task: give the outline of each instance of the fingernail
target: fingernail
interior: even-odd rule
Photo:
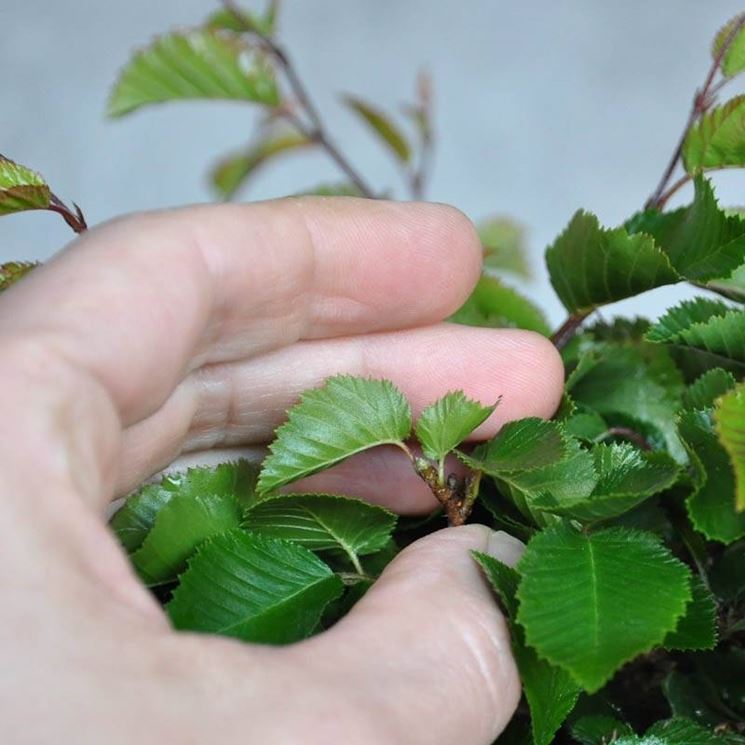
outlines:
[[[525,550],[525,546],[521,541],[514,537],[503,531],[495,531],[490,534],[487,544],[486,552],[503,563],[514,568]]]

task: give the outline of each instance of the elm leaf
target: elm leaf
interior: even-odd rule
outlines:
[[[497,405],[485,406],[476,401],[467,398],[462,391],[455,391],[447,394],[423,410],[415,426],[415,433],[425,456],[439,462],[451,451],[462,442],[493,413]]]
[[[290,542],[234,531],[230,531],[203,543],[189,562],[187,569],[167,606],[167,611],[176,629],[219,634],[257,643],[284,644],[308,637],[317,627],[326,606],[342,594],[343,584],[328,566],[307,549]]]
[[[51,193],[49,187],[40,174],[26,167],[0,155],[0,216],[23,211],[45,209],[50,206]]]
[[[647,340],[694,349],[706,354],[708,359],[737,367],[745,367],[745,312],[730,306],[720,301],[707,298],[696,298],[679,304],[669,309],[647,333]]]
[[[392,119],[377,108],[355,96],[347,95],[342,98],[346,105],[360,117],[387,147],[397,160],[403,163],[408,163],[411,158],[411,147],[406,137]]]
[[[570,492],[570,496],[559,499],[548,492],[531,503],[533,507],[584,522],[591,522],[616,517],[629,511],[656,494],[670,487],[677,480],[680,468],[665,452],[642,452],[628,443],[596,444],[592,452],[597,480],[591,494]]]
[[[469,455],[459,452],[458,456],[466,465],[496,477],[513,472],[528,471],[560,461],[567,453],[567,442],[557,422],[546,421],[535,417],[530,417],[506,423],[494,438],[480,445]]]
[[[526,631],[526,642],[543,657],[566,670],[589,692],[597,691],[623,663],[659,644],[676,625],[691,597],[689,569],[670,553],[652,534],[619,528],[612,528],[589,534],[558,525],[537,534],[529,543],[518,567],[522,577],[517,595],[520,605],[517,619]]]
[[[595,215],[580,210],[574,216],[566,228],[546,252],[546,261],[552,284],[565,307],[571,313],[588,313],[598,306],[617,301],[663,285],[678,282],[679,277],[666,256],[650,236],[642,234],[631,235],[623,228],[608,230],[601,227]]]
[[[288,540],[315,551],[339,549],[345,552],[356,565],[359,556],[377,552],[386,547],[396,523],[396,516],[384,508],[359,500],[324,494],[292,494],[261,500],[247,510],[244,516],[243,527],[253,534]]]
[[[727,215],[719,206],[710,183],[701,174],[694,178],[695,193],[693,201],[689,206],[662,213],[651,209],[633,217],[627,224],[629,232],[650,234],[680,276],[690,280],[700,281],[728,277],[745,259],[745,222],[736,216]]]
[[[253,102],[275,107],[279,102],[279,94],[273,70],[239,35],[224,30],[196,29],[191,31],[171,33],[158,38],[148,47],[137,52],[123,69],[109,99],[108,114],[113,117],[120,117],[147,105],[176,100],[194,100],[217,99]]]
[[[730,166],[745,166],[745,96],[741,95],[727,101],[724,105],[715,107],[706,112],[687,134],[682,151],[683,164],[687,172],[692,174],[700,170],[724,168]]]
[[[390,444],[401,446],[410,433],[412,425],[410,406],[400,391],[387,381],[341,375],[328,379],[322,387],[304,393],[299,402],[288,413],[288,421],[277,429],[275,441],[269,446],[270,452],[263,464],[258,484],[259,493],[264,494],[336,464],[355,454],[379,445]]]
[[[736,388],[730,391],[719,399],[714,414],[715,426],[722,446],[729,456],[735,481],[735,501],[736,509],[742,513],[745,509],[745,384],[741,384]]]
[[[5,290],[22,278],[39,265],[39,262],[19,261],[13,261],[0,264],[0,292]]]
[[[702,580],[698,577],[694,576],[691,583],[692,598],[686,607],[685,614],[681,617],[675,630],[669,633],[665,638],[663,645],[666,649],[683,650],[706,650],[713,649],[717,642],[717,602]]]
[[[531,269],[525,243],[525,229],[513,219],[504,217],[495,217],[478,222],[477,229],[484,252],[484,266],[491,270],[506,271],[525,279],[531,279]]]
[[[571,733],[580,745],[605,745],[616,742],[620,736],[634,735],[633,731],[629,725],[609,716],[597,715],[588,715],[580,718],[571,725]]]
[[[716,59],[719,55],[724,44],[729,40],[729,45],[722,58],[720,69],[725,77],[732,77],[745,69],[745,28],[741,27],[739,31],[734,31],[734,36],[730,38],[736,25],[740,23],[742,14],[738,14],[724,25],[718,32],[712,44],[712,58]]]
[[[676,420],[685,387],[681,374],[666,349],[649,345],[612,345],[585,356],[567,381],[567,388],[576,402],[599,414],[611,424],[640,424],[652,429],[664,443],[670,455],[678,462],[685,461],[685,452],[677,435]]]
[[[484,274],[478,282],[472,293],[461,308],[448,320],[452,322],[472,326],[496,328],[520,328],[535,331],[546,336],[551,332],[543,312],[534,303],[512,288],[504,284],[500,279]]]
[[[745,535],[745,513],[737,513],[735,507],[735,476],[728,454],[717,437],[713,424],[711,411],[685,411],[679,419],[679,432],[688,452],[693,470],[694,490],[686,499],[686,507],[693,526],[710,540],[731,543]]]
[[[683,402],[686,408],[693,409],[701,409],[713,406],[716,399],[735,387],[736,382],[734,376],[729,372],[721,368],[711,368],[696,379],[688,388],[685,393]]]
[[[150,586],[172,581],[186,566],[187,561],[201,543],[209,538],[239,526],[241,519],[241,507],[233,495],[206,495],[177,495],[159,510],[152,527],[139,548],[131,556],[132,563],[145,584]]]
[[[535,651],[524,644],[524,632],[515,620],[517,609],[516,591],[521,577],[516,570],[484,553],[473,552],[473,556],[480,565],[507,613],[510,624],[512,648],[531,715],[531,728],[533,736],[533,745],[550,745],[555,734],[575,705],[581,689],[566,671],[538,657]]]
[[[245,507],[253,501],[258,468],[244,459],[212,467],[199,467],[167,474],[156,484],[145,485],[127,499],[124,505],[110,520],[110,526],[127,552],[132,553],[141,547],[154,524],[160,510],[175,497],[193,498],[209,495],[232,497]]]
[[[257,141],[245,149],[229,155],[220,160],[212,170],[210,178],[213,187],[219,196],[224,199],[232,199],[238,190],[246,184],[253,175],[263,166],[279,156],[314,146],[315,142],[304,135],[294,132],[272,134]]]

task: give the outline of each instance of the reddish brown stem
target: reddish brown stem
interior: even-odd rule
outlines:
[[[564,322],[552,335],[550,339],[556,348],[560,350],[564,348],[569,341],[571,340],[586,318],[588,317],[589,313],[581,313],[577,312],[569,316]]]
[[[247,34],[252,34],[275,59],[282,70],[295,98],[302,108],[311,126],[307,126],[298,116],[289,116],[293,124],[304,135],[324,149],[361,193],[368,198],[376,198],[374,192],[328,135],[318,110],[311,98],[309,93],[285,50],[272,38],[256,27],[249,17],[231,0],[223,0],[223,6],[235,17]]]
[[[745,14],[741,14],[733,26],[716,54],[703,85],[696,93],[684,128],[680,136],[675,149],[655,191],[645,204],[645,209],[661,209],[666,201],[677,188],[670,193],[666,193],[667,186],[681,157],[683,147],[689,131],[695,123],[712,105],[716,94],[727,81],[721,80],[715,84],[714,80],[725,54],[741,29],[745,26]]]
[[[50,196],[50,203],[46,210],[59,214],[73,231],[78,234],[82,233],[88,228],[86,220],[80,208],[77,204],[73,203],[73,209],[69,207],[53,193]]]

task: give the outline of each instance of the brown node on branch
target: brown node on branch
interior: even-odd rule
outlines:
[[[465,524],[473,508],[478,490],[480,478],[480,473],[471,473],[461,479],[456,474],[450,474],[442,484],[437,468],[427,461],[421,460],[416,463],[416,471],[429,487],[435,497],[445,510],[449,527],[455,527]]]

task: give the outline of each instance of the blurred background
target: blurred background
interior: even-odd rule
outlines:
[[[710,42],[718,27],[743,8],[742,1],[645,0],[524,3],[482,0],[284,0],[279,33],[323,113],[331,133],[356,166],[380,189],[391,186],[404,195],[393,161],[355,117],[338,103],[339,92],[354,92],[390,110],[413,95],[417,71],[425,66],[434,78],[437,149],[428,197],[454,204],[476,219],[495,214],[512,215],[525,225],[536,269],[530,292],[555,324],[564,316],[546,278],[541,254],[579,206],[595,212],[606,225],[615,225],[639,208],[656,184],[684,125],[695,87],[700,86],[708,68]],[[250,135],[256,111],[249,105],[222,103],[176,103],[144,110],[118,121],[104,120],[107,93],[131,51],[162,31],[198,23],[218,5],[214,0],[65,0],[4,0],[0,9],[0,152],[42,172],[60,197],[80,203],[91,225],[126,212],[212,200],[206,177],[207,166],[219,155],[244,143]],[[69,230],[56,215],[33,213],[0,219],[0,260],[46,258],[70,239]],[[322,154],[290,155],[260,175],[241,195],[243,199],[263,199],[342,179],[334,165]],[[675,286],[614,306],[612,311],[654,314],[690,291]],[[713,177],[722,204],[745,204],[745,178],[742,171]],[[688,200],[691,191],[683,191],[674,203]]]

